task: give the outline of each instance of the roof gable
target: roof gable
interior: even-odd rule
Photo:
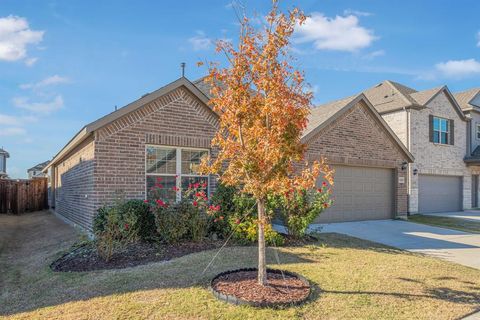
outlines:
[[[211,110],[208,106],[209,98],[192,83],[183,76],[175,81],[148,94],[143,96],[139,99],[117,110],[86,125],[54,156],[52,160],[43,170],[44,172],[70,151],[90,136],[95,131],[135,111],[161,97],[179,88],[183,87],[187,90],[202,103]]]
[[[454,94],[455,98],[462,109],[463,110],[469,110],[475,107],[480,108],[480,88],[475,88],[461,92],[460,92]]]
[[[414,161],[413,155],[411,154],[384,120],[376,110],[372,104],[364,94],[350,97],[320,106],[314,109],[309,117],[309,123],[302,137],[302,142],[307,143],[330,124],[337,120],[345,113],[359,104],[364,103],[373,116],[373,117],[384,129],[388,135],[405,156],[412,162]]]
[[[441,87],[435,88],[416,93],[412,95],[419,99],[419,103],[426,106],[440,94],[444,93],[452,106],[458,115],[462,120],[467,120],[462,110],[457,101],[453,95],[449,90],[447,86],[443,86]]]

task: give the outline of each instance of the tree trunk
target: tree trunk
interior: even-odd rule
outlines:
[[[258,202],[258,284],[265,286],[267,283],[266,261],[265,254],[265,199],[259,199]]]

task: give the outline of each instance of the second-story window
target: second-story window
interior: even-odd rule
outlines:
[[[480,141],[480,124],[477,124],[476,127],[476,135],[477,139],[479,139]]]
[[[445,144],[449,144],[449,120],[443,118],[435,117],[433,119],[433,141],[434,143]]]

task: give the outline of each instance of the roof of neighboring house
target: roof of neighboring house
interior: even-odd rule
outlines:
[[[463,110],[470,110],[474,108],[475,108],[475,106],[469,103],[479,94],[480,94],[480,88],[472,88],[472,89],[461,92],[455,93],[454,95],[458,103]]]
[[[395,82],[388,80],[386,80],[373,87],[368,89],[363,92],[370,102],[374,105],[378,112],[382,113],[396,110],[401,109],[407,107],[415,106],[419,106],[418,104],[410,95],[418,91]]]
[[[335,101],[312,108],[311,113],[309,116],[307,127],[302,136],[302,141],[306,142],[307,141],[342,115],[349,110],[360,103],[363,102],[372,113],[375,118],[384,128],[388,133],[394,142],[410,161],[410,162],[414,162],[414,157],[403,144],[381,116],[366,96],[363,93],[358,95]]]
[[[2,148],[0,148],[0,154],[2,154],[6,155],[7,158],[10,156],[8,152]]]
[[[306,136],[310,134],[314,130],[323,123],[329,119],[358,96],[351,96],[346,98],[334,101],[312,108],[309,116],[308,117],[308,121],[306,129],[304,131],[302,136]]]
[[[40,163],[31,168],[28,169],[27,172],[34,171],[40,171],[44,169],[50,162],[50,160],[47,160],[47,161]]]
[[[57,162],[70,151],[90,136],[93,132],[130,113],[135,111],[143,106],[168,93],[183,86],[199,99],[208,106],[209,98],[195,85],[186,78],[182,77],[162,87],[151,93],[144,95],[139,99],[97,120],[86,125],[68,142],[43,170],[44,171]]]
[[[462,109],[457,102],[453,94],[449,90],[447,86],[443,86],[421,91],[416,90],[395,82],[388,80],[386,80],[381,83],[364,91],[365,96],[369,99],[376,109],[381,114],[395,111],[407,108],[423,108],[435,97],[443,91],[454,107],[460,118],[465,119]]]

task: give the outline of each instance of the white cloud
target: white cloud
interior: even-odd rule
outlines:
[[[38,82],[34,83],[23,84],[19,87],[22,89],[31,89],[35,90],[43,88],[49,86],[68,83],[69,79],[68,78],[57,75],[53,75],[53,76],[48,77]]]
[[[384,50],[377,50],[366,54],[362,56],[362,58],[368,60],[372,60],[377,57],[386,55]]]
[[[30,58],[28,58],[25,60],[25,64],[29,67],[33,66],[38,60],[38,58],[34,57]]]
[[[297,29],[297,37],[296,41],[299,43],[313,42],[315,48],[321,50],[329,50],[348,51],[352,52],[370,46],[377,38],[374,34],[373,30],[368,29],[359,25],[359,21],[358,17],[354,15],[342,16],[337,16],[334,18],[325,17],[322,13],[313,12],[311,16],[307,18],[304,24]]]
[[[16,61],[28,58],[27,57],[27,47],[32,44],[37,44],[41,42],[45,31],[35,31],[30,29],[27,19],[11,15],[6,17],[0,18],[0,60],[9,61]],[[37,60],[26,60],[27,65],[32,64]]]
[[[195,36],[188,39],[189,43],[193,46],[193,50],[196,51],[209,50],[212,44],[212,40],[208,38],[204,32],[200,30],[198,31],[197,31]]]
[[[347,9],[343,11],[345,16],[351,15],[360,16],[371,16],[374,14],[369,12],[363,11],[348,9]]]
[[[39,113],[47,114],[60,109],[64,106],[64,102],[61,95],[57,95],[53,100],[45,102],[31,102],[29,98],[25,97],[18,97],[14,98],[12,102],[16,107],[34,112]]]
[[[7,126],[5,125],[14,126],[18,126],[25,125],[25,124],[37,121],[37,118],[32,116],[18,117],[4,114],[0,114],[0,126]]]
[[[478,43],[477,41],[477,47],[480,47],[480,31],[478,31],[477,36],[476,35],[477,38]]]
[[[25,133],[27,133],[25,129],[20,127],[7,127],[5,128],[0,128],[0,136],[22,136],[27,134]]]
[[[478,74],[480,74],[480,62],[474,59],[468,59],[464,60],[450,60],[446,62],[439,63],[435,65],[435,69],[443,76],[445,77],[458,78],[462,78]]]

